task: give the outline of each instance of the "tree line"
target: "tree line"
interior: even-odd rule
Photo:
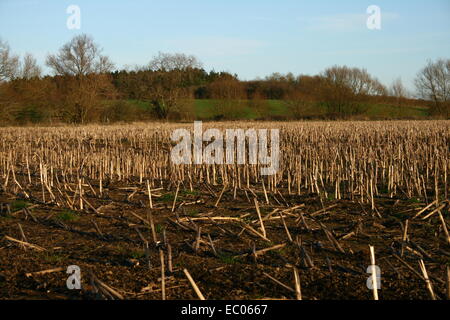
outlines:
[[[387,103],[401,106],[422,104],[428,106],[432,116],[449,118],[450,111],[450,59],[441,59],[428,62],[426,66],[418,72],[415,82],[418,96],[422,101],[410,98],[399,78],[388,88],[364,69],[341,66],[333,66],[314,76],[275,73],[265,78],[251,81],[240,81],[236,75],[226,72],[206,71],[199,60],[192,55],[160,53],[153,57],[147,65],[115,71],[115,66],[90,36],[83,34],[75,37],[60,48],[58,52],[47,56],[46,65],[53,74],[42,76],[42,69],[30,53],[21,58],[13,53],[7,43],[0,40],[0,120],[2,124],[53,122],[76,123],[130,121],[151,119],[174,120],[190,120],[195,118],[194,99],[211,99],[217,119],[238,119],[244,105],[255,111],[261,119],[269,120],[274,117],[268,115],[268,100],[283,100],[289,111],[287,119],[300,119],[315,116],[318,108],[324,110],[327,118],[345,118],[363,114],[372,103]]]

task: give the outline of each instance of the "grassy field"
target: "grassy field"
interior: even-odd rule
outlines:
[[[263,102],[262,111],[257,111],[251,100],[242,100],[234,102],[230,102],[230,112],[225,111],[225,113],[233,113],[235,119],[246,120],[253,120],[265,118],[284,119],[289,119],[291,115],[288,105],[283,100],[267,100]],[[387,104],[369,104],[365,112],[358,117],[365,119],[379,120],[384,119],[423,119],[428,117],[428,108],[421,106],[399,106]],[[213,99],[198,99],[192,101],[191,106],[196,119],[209,120],[213,120],[220,116],[221,112],[221,107],[222,101]],[[318,117],[325,116],[326,112],[325,107],[318,105],[306,114],[305,117]],[[150,110],[151,106],[149,102],[134,100],[128,100],[128,103],[143,110]]]

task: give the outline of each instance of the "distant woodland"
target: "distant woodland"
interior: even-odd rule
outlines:
[[[403,119],[450,118],[450,58],[425,62],[415,80],[416,93],[407,92],[400,78],[387,86],[363,69],[341,66],[332,66],[317,75],[273,74],[265,78],[242,82],[236,75],[225,72],[207,71],[196,57],[183,54],[160,53],[150,59],[147,65],[117,70],[108,56],[104,55],[99,45],[89,35],[79,35],[61,47],[59,51],[46,57],[46,67],[51,71],[51,75],[43,75],[42,69],[31,54],[19,58],[5,41],[0,41],[0,125],[106,123],[152,120],[172,121],[209,120],[289,120],[312,119]]]

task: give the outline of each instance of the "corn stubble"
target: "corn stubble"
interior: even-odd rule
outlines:
[[[407,233],[413,222],[422,219],[436,226],[446,241],[439,240],[443,249],[450,244],[448,236],[448,184],[450,133],[450,121],[392,121],[388,122],[304,122],[298,123],[268,122],[228,122],[203,124],[204,129],[215,128],[223,130],[235,128],[280,129],[280,163],[278,172],[272,176],[260,176],[260,165],[206,165],[176,165],[171,162],[170,151],[174,144],[170,139],[172,130],[183,127],[192,129],[192,125],[160,123],[106,126],[14,128],[0,128],[0,183],[4,194],[40,205],[49,205],[99,216],[113,187],[127,191],[127,201],[131,203],[140,197],[140,205],[153,213],[155,218],[164,212],[171,227],[190,234],[188,246],[197,255],[208,249],[214,259],[230,260],[236,257],[247,258],[258,266],[263,256],[284,248],[296,248],[306,262],[305,267],[294,261],[287,262],[282,282],[265,270],[260,276],[261,281],[279,287],[289,299],[316,298],[308,295],[308,285],[301,284],[305,268],[316,269],[320,263],[312,258],[312,250],[301,241],[302,234],[320,233],[329,248],[343,255],[352,255],[354,250],[346,243],[362,233],[357,229],[338,235],[323,217],[331,216],[339,203],[345,201],[358,204],[362,219],[385,219],[386,210],[379,206],[384,198],[400,201],[416,201],[420,207],[406,218],[406,229],[399,229],[401,249],[395,256],[404,264],[417,266],[420,260],[420,267],[413,275],[421,281],[424,292],[431,291],[433,299],[446,298],[433,284],[449,287],[447,272],[436,276],[425,266],[428,257],[415,244]],[[151,214],[130,212],[130,216],[139,218],[137,224],[151,228],[152,237],[138,231],[145,248],[146,266],[150,268],[161,264],[162,299],[170,298],[170,283],[164,280],[177,272],[182,279],[184,267],[172,271],[175,243],[169,243],[164,228],[164,238],[159,240]],[[211,231],[204,226],[217,228],[222,235],[232,234],[236,237],[250,236],[260,245],[258,251],[254,243],[249,245],[248,252],[233,254],[233,258],[223,258],[223,243],[217,243]],[[227,216],[220,210],[236,203],[244,203],[246,211],[237,216]],[[20,229],[21,240],[6,236],[28,249],[40,248]],[[208,284],[197,282],[194,288],[197,296],[204,298],[215,295],[207,289]],[[195,216],[180,217],[190,205],[209,211]],[[347,269],[341,265],[331,263],[327,256],[324,268],[335,278],[335,268]],[[314,197],[317,207],[308,211],[302,202],[303,197]],[[404,256],[412,251],[418,256],[415,264],[406,262]],[[108,239],[108,235],[94,222],[95,229],[102,239]],[[202,195],[187,202],[186,192],[198,192]],[[365,245],[366,259],[360,263],[369,265],[371,256]],[[150,261],[152,248],[156,247],[157,257]],[[279,241],[274,232],[283,235],[285,241]],[[169,190],[171,197],[161,203]],[[233,231],[236,226],[241,227],[241,232]],[[142,292],[128,297],[141,297]],[[394,257],[389,263],[399,263]],[[134,225],[130,230],[136,234]],[[186,285],[183,290],[190,291]]]

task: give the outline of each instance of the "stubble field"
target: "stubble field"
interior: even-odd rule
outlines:
[[[367,287],[371,262],[370,245],[374,248],[375,263],[381,270],[379,299],[448,299],[450,254],[448,185],[450,134],[450,121],[393,121],[384,122],[228,122],[203,124],[204,129],[252,128],[256,129],[275,128],[280,130],[280,168],[273,176],[261,176],[261,165],[215,164],[173,164],[169,153],[175,144],[170,138],[173,130],[182,127],[192,129],[192,124],[173,124],[155,123],[113,126],[18,128],[0,128],[0,299],[196,299],[202,296],[208,299],[374,299],[373,291]],[[77,265],[81,272],[81,291],[67,288],[67,267]]]

